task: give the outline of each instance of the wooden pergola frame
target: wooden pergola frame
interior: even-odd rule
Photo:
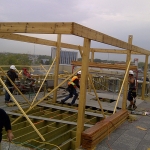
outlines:
[[[77,50],[79,50],[82,57],[82,65],[81,72],[82,70],[81,80],[80,87],[81,85],[80,91],[78,115],[77,125],[76,144],[76,148],[80,147],[81,141],[81,134],[83,130],[83,124],[84,124],[83,120],[85,108],[86,94],[86,82],[88,74],[89,58],[90,51],[92,53],[91,58],[92,62],[94,58],[94,52],[112,53],[123,54],[127,54],[126,65],[127,67],[129,63],[131,58],[131,54],[141,54],[146,56],[145,61],[144,79],[142,93],[142,97],[144,100],[144,96],[146,77],[148,61],[148,56],[150,55],[150,51],[147,50],[134,45],[132,45],[132,36],[129,36],[128,42],[125,42],[121,40],[102,33],[94,30],[73,22],[0,22],[0,38],[25,42],[38,44],[50,46],[56,46],[57,48],[56,59],[55,76],[54,83],[54,88],[58,87],[58,76],[59,64],[60,52],[60,48],[67,48]],[[84,38],[84,41],[83,46],[76,45],[64,43],[61,42],[61,34],[72,35],[78,36]],[[55,41],[54,41],[38,38],[22,35],[18,34],[20,33],[41,34],[58,34],[56,43]],[[114,46],[120,48],[124,49],[123,50],[119,49],[104,49],[90,48],[91,40],[95,41]],[[127,86],[127,82],[124,83],[124,94],[122,108],[125,109],[126,105]],[[57,92],[58,91],[54,90],[54,101],[56,101]],[[37,104],[32,105],[36,107]],[[126,81],[127,81],[127,75],[125,80]],[[43,99],[42,97],[41,102]]]

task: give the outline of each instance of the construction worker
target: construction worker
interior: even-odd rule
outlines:
[[[33,86],[34,82],[35,84],[35,79],[33,79],[31,75],[27,70],[26,68],[23,68],[23,74],[26,78],[26,80],[30,86]]]
[[[134,73],[131,69],[129,72],[129,76],[128,80],[129,86],[128,97],[127,98],[130,103],[128,107],[129,110],[133,110],[131,109],[135,110],[137,108],[136,103],[136,81],[134,77]]]
[[[14,79],[18,79],[18,76],[15,71],[16,71],[16,68],[13,64],[12,66],[11,64],[10,69],[7,73],[8,76],[11,80],[13,82],[16,80]],[[10,92],[13,93],[13,85],[11,83],[8,78],[7,78],[5,83]],[[5,92],[5,103],[9,103],[13,101],[10,100],[10,96],[8,92],[6,90]]]
[[[11,129],[11,125],[9,117],[4,110],[0,108],[0,150],[1,150],[1,146],[2,136],[2,130],[4,126],[5,128],[5,129],[7,133],[8,140],[11,142],[14,136]]]
[[[71,103],[68,105],[73,105],[78,97],[78,94],[76,90],[77,87],[80,88],[79,81],[79,80],[81,77],[81,71],[78,71],[76,76],[73,77],[69,83],[68,81],[68,86],[67,90],[69,93],[69,95],[65,98],[62,100],[61,101],[62,104],[66,102],[65,101],[69,100],[68,99],[73,97],[74,94],[74,98],[73,98]]]

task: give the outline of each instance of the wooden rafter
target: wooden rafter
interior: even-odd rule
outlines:
[[[126,69],[126,65],[124,64],[109,64],[99,63],[93,62],[89,62],[89,67],[103,68],[110,69],[125,70]],[[75,66],[81,66],[81,62],[79,61],[72,61],[72,63],[71,64]],[[130,66],[130,69],[133,70],[137,70],[137,66]]]
[[[13,40],[18,41],[32,43],[37,44],[50,46],[54,46],[56,47],[57,42],[50,40],[48,40],[40,38],[33,37],[24,35],[9,33],[0,33],[0,38],[5,39]],[[64,48],[72,49],[77,50],[79,50],[79,46],[77,45],[69,44],[65,43],[61,43],[61,47]]]
[[[146,55],[150,55],[150,51],[144,49],[133,45],[129,44],[128,43],[113,37],[107,35],[102,33],[86,27],[76,23],[73,23],[73,35],[79,36],[85,38],[86,38],[99,42],[103,43],[117,47],[125,49],[134,51],[135,52],[141,53]]]
[[[72,32],[72,24],[74,23],[70,22],[8,22],[10,23],[6,22],[0,22],[0,32],[3,33],[28,33],[45,34],[71,34]]]
[[[24,35],[9,33],[0,33],[0,38],[5,39],[18,41],[32,43],[37,44],[50,46],[54,46],[56,47],[57,42],[50,40],[48,40],[40,38],[33,37]],[[90,51],[93,52],[109,53],[125,54],[127,54],[127,50],[111,49],[105,49],[95,48],[91,48]],[[83,46],[80,46],[72,44],[64,43],[62,41],[61,46],[62,48],[66,48],[76,50],[83,50]],[[133,52],[131,53],[134,54],[141,55],[141,53]]]
[[[46,34],[71,34],[85,38],[92,40],[110,45],[124,49],[129,50],[136,52],[141,53],[145,55],[150,55],[150,51],[144,49],[130,44],[128,43],[113,37],[107,35],[102,33],[86,27],[76,23],[72,22],[52,22],[54,23],[48,22],[8,22],[10,23],[4,22],[0,22],[0,33],[27,33]]]

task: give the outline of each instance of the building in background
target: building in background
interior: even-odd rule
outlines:
[[[77,57],[78,53],[73,51],[65,51],[61,50],[60,53],[60,64],[71,64],[72,61],[76,61],[77,59]],[[56,55],[56,50],[57,48],[56,47],[52,47],[51,50],[51,55],[52,59],[54,59]]]

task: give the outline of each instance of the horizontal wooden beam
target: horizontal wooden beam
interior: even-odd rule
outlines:
[[[0,22],[0,33],[28,33],[45,34],[72,34],[72,22]]]
[[[40,38],[33,37],[24,35],[9,33],[0,33],[0,38],[5,39],[18,41],[32,43],[37,44],[51,46],[55,46],[56,48],[56,44],[57,42],[50,40],[48,40]],[[127,53],[127,50],[111,49],[105,49],[95,48],[91,48],[91,52],[94,51],[94,52],[107,53],[125,54]],[[79,50],[79,49],[83,50],[83,47],[81,46],[75,45],[73,44],[61,43],[61,47],[64,48],[66,48],[75,50]],[[141,55],[141,54],[136,52],[132,52],[132,54],[134,54]]]
[[[78,36],[86,38],[99,42],[114,46],[120,48],[126,49],[127,50],[131,50],[135,52],[141,53],[146,55],[150,55],[150,51],[144,49],[133,45],[129,44],[128,43],[113,37],[107,35],[102,33],[86,27],[76,23],[73,23],[73,33],[71,34]]]
[[[105,49],[95,48],[91,48],[91,53],[92,51],[95,52],[108,53],[122,54],[127,54],[127,51],[129,50],[126,50],[122,49],[124,50],[116,49]],[[132,51],[131,54],[140,55],[142,55],[142,53],[139,53]]]
[[[5,39],[18,41],[31,43],[43,45],[52,46],[56,46],[57,42],[50,40],[43,39],[29,36],[22,35],[18,34],[8,33],[0,33],[0,38]],[[79,50],[79,46],[77,45],[69,44],[65,43],[61,43],[61,47],[64,48],[72,49],[77,50]]]
[[[129,44],[128,43],[115,38],[102,33],[86,27],[76,23],[70,22],[29,22],[0,22],[0,33],[27,33],[46,34],[71,34],[85,38],[91,39],[92,40],[110,45],[121,48],[144,54],[146,55],[150,55],[150,51],[144,49],[133,45]]]
[[[89,62],[89,67],[102,68],[110,69],[125,70],[126,68],[126,64],[109,64],[99,63],[93,62]],[[79,61],[72,61],[71,64],[75,66],[81,66],[81,62]],[[130,69],[133,70],[137,70],[137,66],[130,66]]]
[[[48,118],[37,116],[27,115],[29,118],[34,119],[42,120],[54,122],[57,122],[66,124],[77,125],[77,123],[76,122],[61,120]],[[17,113],[6,111],[6,113],[12,115],[16,116],[20,116],[23,114]],[[92,127],[93,125],[88,124],[84,124],[85,127]]]

